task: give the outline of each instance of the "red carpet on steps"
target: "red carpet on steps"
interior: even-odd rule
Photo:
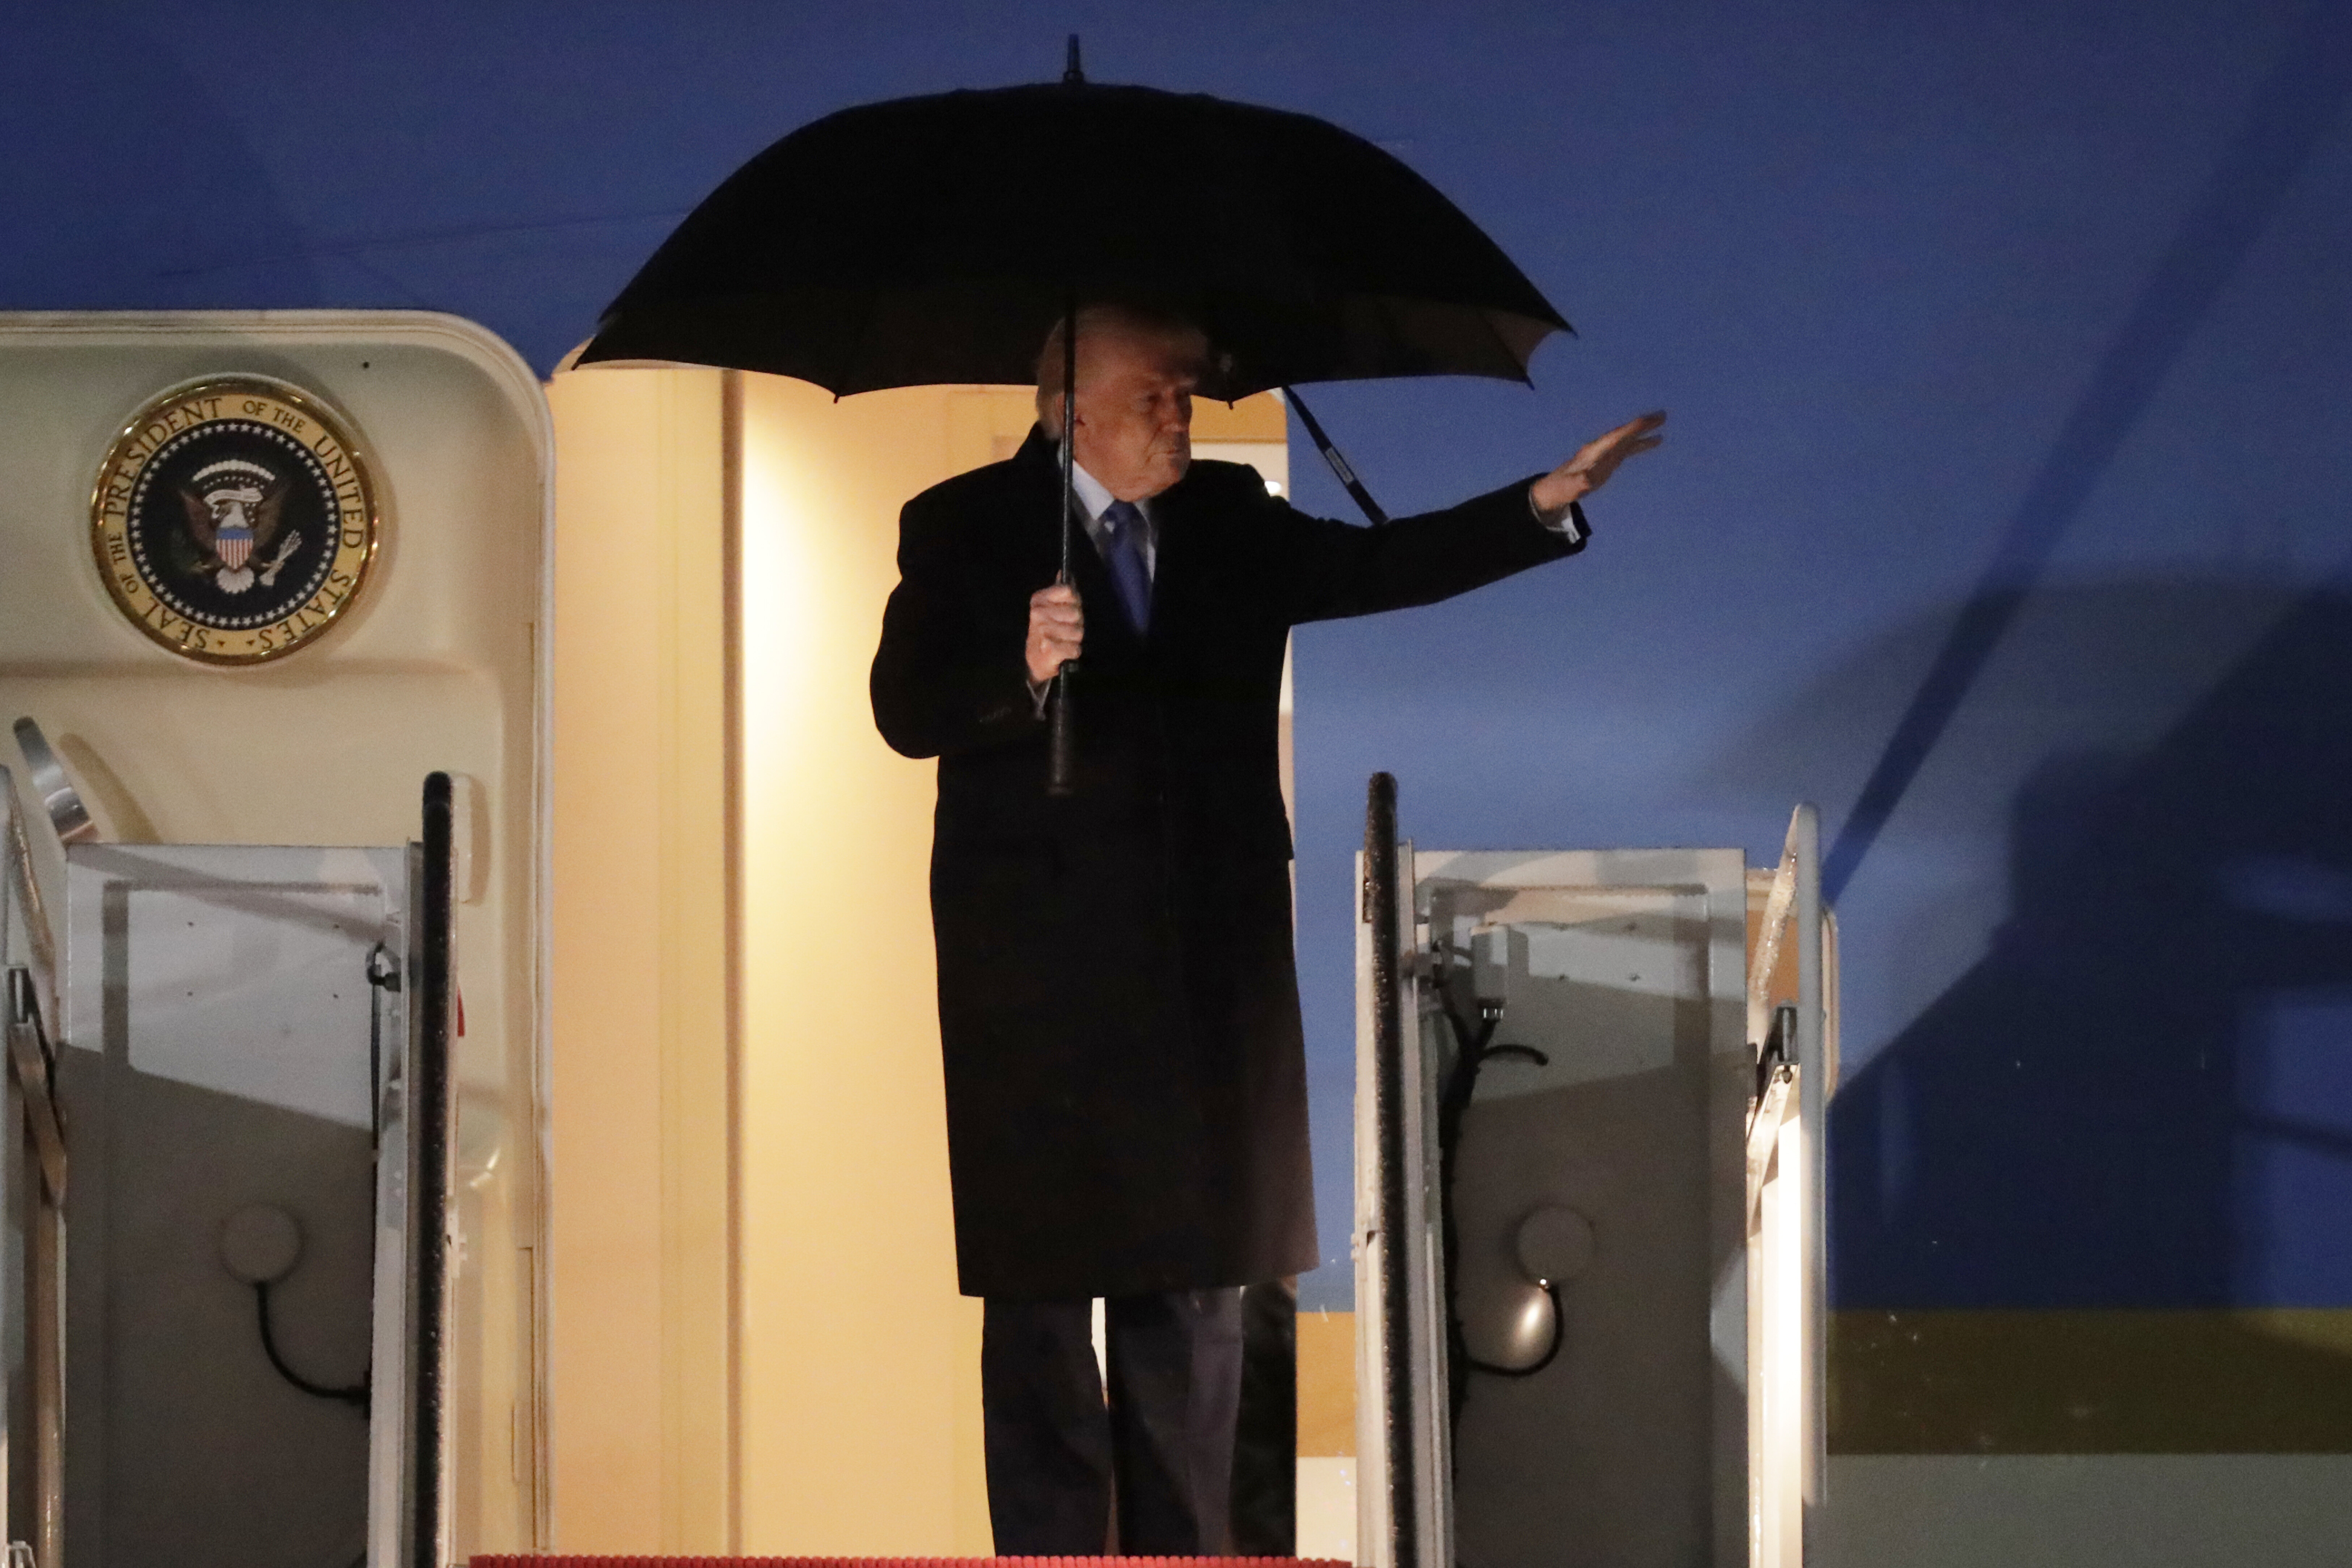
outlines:
[[[543,1556],[477,1556],[472,1568],[1077,1568],[1078,1563],[1104,1568],[1356,1568],[1326,1556],[569,1556],[550,1554]]]
[[[1049,1557],[908,1558],[651,1556],[546,1555],[478,1555],[470,1558],[470,1568],[1077,1568],[1082,1565],[1124,1568],[1353,1568],[1350,1564],[1333,1560],[1263,1557]]]

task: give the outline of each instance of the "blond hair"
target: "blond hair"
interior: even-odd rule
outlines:
[[[1124,334],[1191,339],[1205,361],[1208,342],[1202,331],[1180,311],[1161,304],[1135,300],[1099,300],[1081,305],[1076,314],[1080,350],[1093,338]],[[1064,384],[1066,317],[1056,316],[1037,361],[1035,405],[1038,419],[1049,439],[1058,440],[1061,426],[1057,402]]]

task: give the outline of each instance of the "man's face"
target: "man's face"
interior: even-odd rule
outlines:
[[[1205,353],[1203,342],[1194,333],[1118,323],[1090,329],[1081,333],[1078,356],[1075,448],[1076,459],[1119,500],[1147,500],[1178,482],[1189,467],[1192,394],[1200,378]]]

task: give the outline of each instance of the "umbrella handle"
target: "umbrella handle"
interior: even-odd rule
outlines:
[[[1067,797],[1075,793],[1075,734],[1071,713],[1073,660],[1061,666],[1052,681],[1048,718],[1048,775],[1045,791],[1050,797]]]

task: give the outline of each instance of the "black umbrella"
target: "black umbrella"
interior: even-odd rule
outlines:
[[[611,305],[580,362],[672,360],[793,375],[840,394],[939,383],[1030,384],[1047,330],[1086,299],[1144,298],[1180,310],[1207,333],[1213,359],[1200,391],[1225,401],[1297,382],[1452,374],[1523,380],[1534,347],[1567,323],[1489,238],[1429,184],[1378,146],[1313,117],[1193,95],[1083,81],[1074,40],[1064,82],[943,94],[852,108],[803,127],[755,156],[692,211]],[[1309,416],[1309,432],[1374,521],[1380,514]],[[1066,753],[1066,680],[1057,682],[1055,771]]]
[[[776,373],[808,380],[839,395],[919,384],[1033,382],[1037,349],[1074,289],[1083,297],[1145,295],[1181,308],[1207,332],[1217,357],[1201,392],[1225,400],[1298,382],[1452,374],[1523,380],[1533,348],[1567,323],[1489,238],[1426,181],[1373,143],[1312,117],[1192,94],[1068,81],[894,100],[840,111],[793,132],[748,162],[690,214],[611,305],[582,362],[656,358]]]

